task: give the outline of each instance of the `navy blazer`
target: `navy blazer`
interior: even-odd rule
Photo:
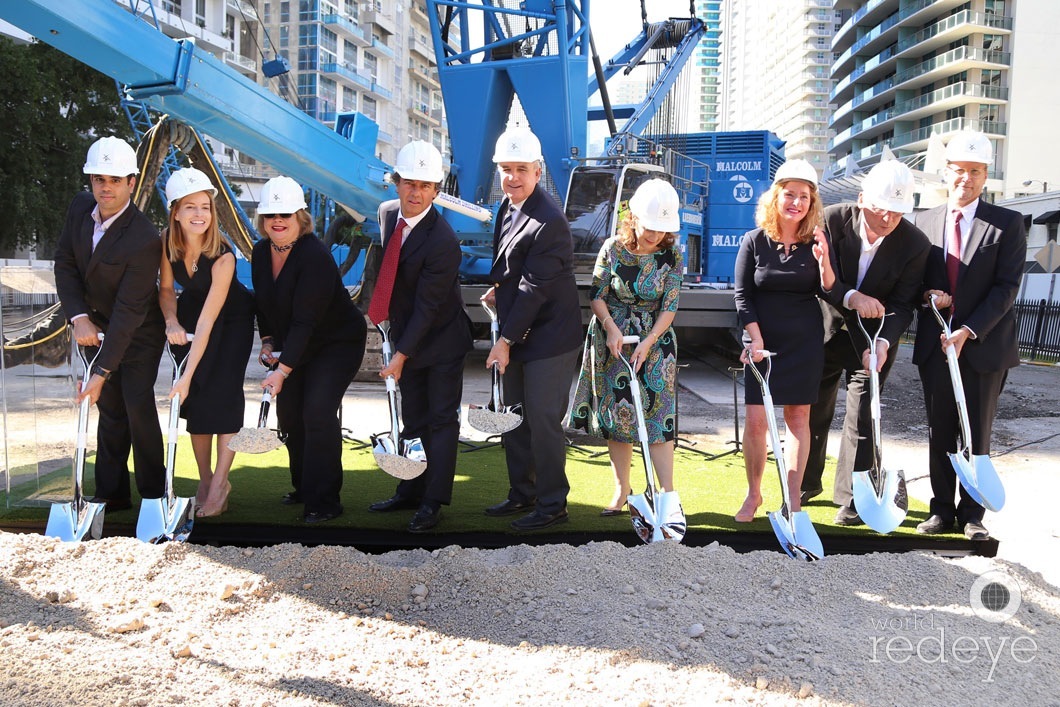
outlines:
[[[503,218],[496,219],[494,238],[494,258],[489,278],[494,283],[501,335],[514,341],[510,355],[512,360],[525,361],[554,357],[580,347],[582,343],[581,315],[573,267],[573,245],[571,232],[565,214],[539,184],[521,206],[521,221],[503,241],[500,237]],[[504,198],[498,213],[505,214],[511,200]]]
[[[1015,315],[1013,310],[1025,265],[1027,241],[1022,214],[979,200],[970,233],[964,235],[968,240],[959,268],[957,291],[953,293],[955,304],[951,325],[954,330],[966,324],[977,337],[967,339],[960,357],[978,372],[998,372],[1019,365]],[[949,290],[944,251],[947,204],[915,214],[914,223],[922,229],[929,239],[931,246],[925,273],[924,290]],[[918,365],[925,363],[933,352],[939,349],[940,326],[929,309],[923,309],[919,317],[913,360]]]
[[[397,274],[389,307],[390,335],[395,349],[408,357],[407,367],[418,368],[463,357],[473,346],[471,323],[464,304],[459,283],[461,252],[455,232],[432,205],[424,216],[409,233],[400,251]],[[378,218],[386,238],[383,243],[384,250],[400,213],[399,200],[390,200],[379,205]]]
[[[162,247],[157,230],[132,202],[106,231],[94,251],[92,247],[94,224],[91,214],[97,203],[91,192],[81,192],[71,201],[54,257],[54,271],[57,291],[66,319],[85,313],[106,335],[96,364],[110,371],[118,369],[128,349],[138,347],[159,350],[164,338],[164,321],[159,305],[157,283]]]
[[[894,347],[910,323],[917,305],[921,302],[923,276],[930,246],[927,236],[904,217],[891,233],[883,238],[859,288],[857,282],[862,245],[860,234],[861,209],[854,203],[832,205],[824,210],[825,231],[828,237],[837,284],[821,300],[826,342],[843,329],[844,322],[859,355],[868,345],[858,327],[856,312],[843,306],[843,300],[848,292],[855,290],[879,300],[884,306],[887,313],[880,336]],[[871,334],[876,323],[865,325]]]

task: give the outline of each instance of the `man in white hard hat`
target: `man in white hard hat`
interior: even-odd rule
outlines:
[[[501,202],[494,234],[494,258],[490,276],[494,286],[483,296],[494,300],[498,311],[501,338],[487,356],[487,369],[496,363],[503,374],[507,405],[523,404],[524,422],[504,437],[510,488],[507,499],[486,509],[487,516],[504,516],[533,511],[511,524],[518,531],[538,530],[567,520],[566,502],[569,486],[565,472],[566,444],[562,423],[569,401],[569,390],[582,340],[581,316],[573,268],[573,238],[561,207],[538,185],[542,174],[540,140],[527,128],[515,128],[505,131],[497,141],[494,156],[506,198]]]
[[[989,455],[993,421],[1009,369],[1019,364],[1014,306],[1025,265],[1026,237],[1022,215],[980,199],[994,158],[991,142],[984,134],[965,130],[952,137],[946,147],[944,179],[950,192],[947,204],[916,214],[914,221],[928,237],[932,245],[927,264],[923,297],[926,304],[933,293],[944,316],[950,316],[952,334],[947,340],[929,308],[920,310],[912,361],[920,368],[929,428],[929,468],[933,494],[929,519],[917,526],[917,533],[934,534],[952,532],[955,523],[970,540],[985,540],[990,536],[982,521],[985,510],[961,486],[959,503],[954,501],[958,490],[957,476],[946,454],[956,452],[959,422],[944,350],[949,347],[956,349],[969,414],[972,454]]]
[[[103,137],[90,146],[83,172],[88,175],[92,191],[79,193],[70,204],[54,258],[55,281],[60,301],[78,343],[87,347],[100,347],[99,334],[106,335],[86,388],[75,396],[78,402],[86,396],[99,410],[95,472],[95,501],[106,503],[108,512],[131,507],[128,461],[131,446],[138,492],[142,498],[160,498],[164,491],[163,446],[153,390],[165,337],[156,281],[161,257],[161,244],[157,230],[131,201],[138,171],[134,149],[117,137]]]
[[[368,309],[373,323],[389,319],[394,351],[390,364],[380,371],[380,377],[395,376],[400,387],[404,438],[421,438],[427,458],[427,470],[415,479],[400,481],[393,497],[369,505],[373,512],[416,510],[407,528],[412,532],[424,532],[438,525],[442,506],[451,504],[458,447],[464,361],[473,344],[471,325],[459,287],[460,246],[454,231],[433,205],[444,175],[441,154],[432,144],[417,140],[403,147],[397,157],[393,178],[399,198],[381,203],[377,217],[383,234],[384,265],[388,255],[396,259],[397,270],[388,304],[380,300],[385,294],[380,288],[383,267]]]
[[[889,353],[909,324],[921,296],[924,269],[930,246],[926,236],[902,215],[913,212],[915,182],[910,168],[895,159],[876,164],[863,180],[856,204],[848,203],[830,206],[824,210],[825,229],[836,283],[821,301],[825,333],[825,360],[817,402],[810,407],[811,438],[809,460],[802,484],[803,503],[823,492],[822,481],[829,430],[833,417],[840,378],[846,377],[846,407],[832,498],[839,508],[834,521],[840,525],[860,525],[862,521],[854,507],[852,493],[852,471],[872,469],[873,453],[868,365],[868,343],[856,322],[859,315],[870,334],[880,328],[876,349],[879,378],[882,387],[896,358]]]

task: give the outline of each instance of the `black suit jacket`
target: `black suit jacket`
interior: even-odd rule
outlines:
[[[1013,310],[1025,265],[1027,243],[1022,214],[980,200],[971,229],[958,274],[955,303],[951,326],[954,330],[966,324],[977,337],[967,339],[960,356],[973,369],[980,372],[998,372],[1019,365],[1015,315]],[[916,214],[914,221],[928,236],[931,246],[925,273],[925,289],[949,290],[944,251],[945,227],[948,205],[944,205]],[[928,308],[919,317],[913,360],[918,365],[925,363],[934,351],[938,350],[941,328]]]
[[[911,320],[916,306],[921,301],[923,276],[930,246],[927,236],[904,217],[896,229],[883,238],[861,284],[857,286],[858,269],[862,245],[860,234],[861,209],[854,204],[839,204],[825,208],[824,217],[825,228],[829,241],[837,283],[821,300],[826,342],[842,330],[845,323],[859,355],[868,346],[858,326],[856,312],[843,306],[843,300],[848,292],[855,290],[879,300],[890,316],[885,318],[880,336],[895,346]],[[871,334],[873,325],[865,325]]]
[[[356,308],[341,281],[337,266],[326,246],[312,234],[305,234],[294,244],[278,277],[273,280],[268,238],[263,238],[255,244],[252,253],[252,279],[257,310],[259,336],[274,336],[274,349],[281,352],[280,362],[292,368],[311,359],[323,347],[334,342],[346,341],[358,342],[363,349],[366,333],[364,318]]]
[[[473,345],[470,322],[459,287],[459,270],[461,255],[458,241],[451,227],[433,206],[410,232],[400,251],[397,274],[389,308],[390,333],[395,349],[409,357],[405,365],[412,368],[424,367],[463,356]],[[388,241],[400,214],[398,199],[380,204],[378,216]]]
[[[135,205],[131,204],[106,231],[94,251],[91,245],[94,225],[91,214],[97,203],[90,191],[77,194],[70,205],[54,258],[54,269],[57,292],[67,319],[85,313],[106,335],[97,363],[103,368],[111,371],[118,369],[130,346],[160,349],[164,336],[164,320],[159,306],[157,280],[162,248],[157,230]]]
[[[521,206],[523,218],[505,239],[499,238],[504,218],[497,218],[494,237],[494,257],[490,277],[495,286],[496,299],[502,335],[516,342],[510,353],[512,360],[525,361],[554,357],[578,348],[582,342],[581,316],[573,267],[573,244],[569,225],[562,211],[539,184]],[[510,202],[505,198],[498,213],[505,214]]]

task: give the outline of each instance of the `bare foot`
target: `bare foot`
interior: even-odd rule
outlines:
[[[228,497],[232,488],[230,483],[225,481],[223,488],[216,490],[211,486],[211,492],[206,502],[197,511],[197,517],[208,517],[217,516],[228,510]]]
[[[735,522],[746,523],[753,521],[757,510],[761,506],[762,502],[761,497],[753,497],[748,495],[740,509],[734,517]]]

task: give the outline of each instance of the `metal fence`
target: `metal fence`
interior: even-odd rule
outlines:
[[[1060,304],[1050,303],[1043,299],[1036,301],[1016,301],[1015,308],[1017,323],[1017,334],[1021,358],[1035,361],[1054,362],[1060,361]]]

